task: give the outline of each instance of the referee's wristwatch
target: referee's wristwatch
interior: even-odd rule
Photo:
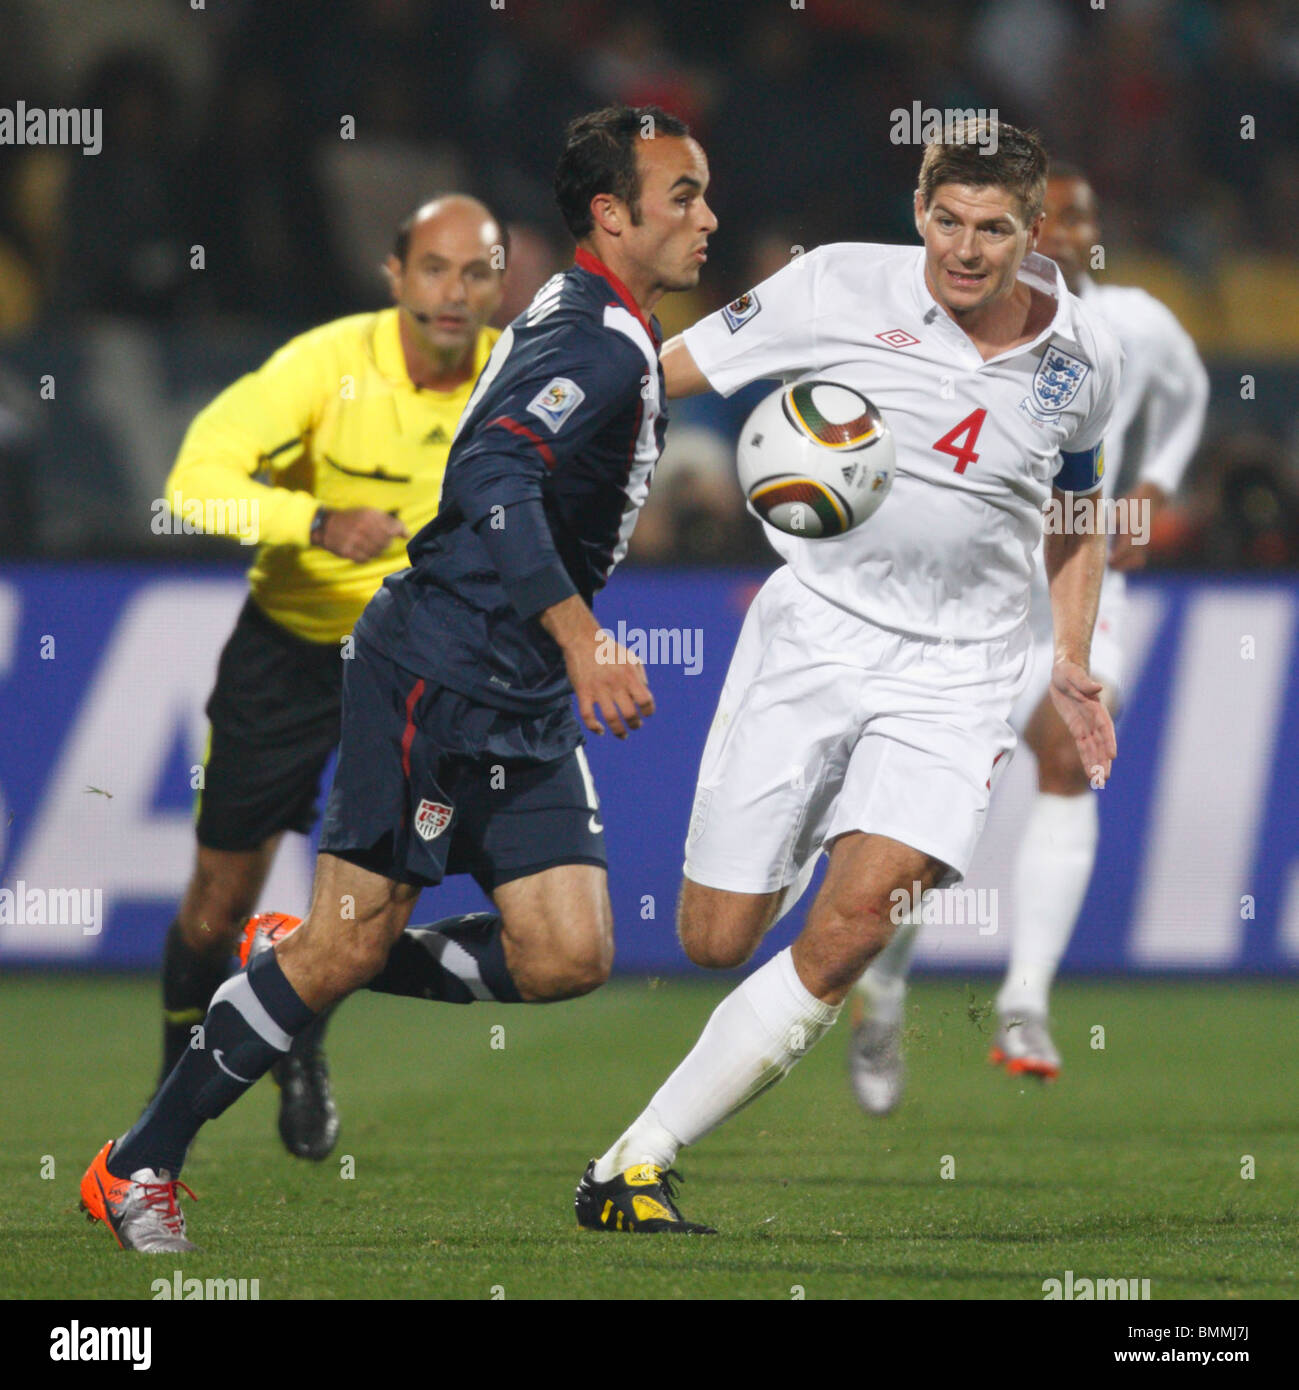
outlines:
[[[325,525],[330,513],[328,508],[323,505],[317,509],[312,520],[309,532],[309,546],[320,546]]]

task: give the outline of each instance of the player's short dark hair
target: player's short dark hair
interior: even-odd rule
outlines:
[[[640,224],[640,176],[636,152],[641,140],[661,136],[689,137],[688,124],[654,105],[634,107],[615,105],[578,117],[567,125],[565,146],[556,168],[553,185],[555,197],[568,230],[577,241],[589,235],[594,224],[590,208],[591,200],[599,193],[611,194],[629,206],[633,224]]]
[[[930,208],[935,189],[947,183],[1004,188],[1014,196],[1026,221],[1031,223],[1042,210],[1044,204],[1048,162],[1046,152],[1035,132],[1022,130],[998,119],[977,118],[956,122],[951,131],[951,138],[929,144],[922,159],[919,186],[924,208]],[[994,123],[996,136],[996,153],[983,153],[990,144]]]
[[[419,212],[429,204],[453,195],[448,193],[439,193],[424,199],[396,225],[392,247],[392,253],[404,267],[408,255],[411,236]],[[504,259],[508,264],[509,238],[508,229],[492,208],[480,199],[473,197],[484,207],[500,234],[502,250]]]

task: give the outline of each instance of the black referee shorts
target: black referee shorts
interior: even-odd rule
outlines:
[[[250,596],[220,657],[216,684],[206,708],[211,727],[204,786],[198,796],[197,839],[202,846],[222,851],[252,851],[279,831],[309,832],[316,819],[320,777],[339,738],[343,664],[338,643],[308,643],[265,615]]]

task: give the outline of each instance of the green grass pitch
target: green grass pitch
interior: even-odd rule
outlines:
[[[0,1298],[150,1298],[157,1277],[257,1278],[260,1298],[1041,1298],[1047,1278],[1149,1278],[1152,1298],[1293,1298],[1299,1295],[1296,1197],[1299,1169],[1293,1066],[1299,1043],[1295,987],[1271,983],[1064,982],[1055,995],[1055,1024],[1066,1072],[1054,1086],[1011,1079],[987,1065],[993,981],[919,980],[908,1002],[909,1093],[894,1118],[868,1121],[857,1111],[845,1084],[846,1019],[773,1091],[683,1157],[682,1210],[721,1229],[719,1238],[668,1239],[579,1232],[572,1217],[572,1191],[587,1159],[612,1141],[688,1048],[729,983],[701,977],[620,981],[583,1000],[547,1007],[448,1007],[360,994],[334,1020],[329,1049],[344,1126],[336,1156],[318,1166],[288,1158],[274,1133],[276,1094],[268,1080],[199,1137],[184,1176],[202,1200],[186,1207],[202,1256],[149,1260],[120,1253],[105,1228],[89,1226],[76,1209],[78,1178],[101,1143],[133,1121],[150,1088],[157,1051],[157,986],[153,979],[16,976],[7,980],[0,1015],[0,1167],[6,1199],[0,1250]]]

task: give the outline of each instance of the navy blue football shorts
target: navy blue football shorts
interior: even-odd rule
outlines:
[[[352,658],[344,661],[342,724],[337,767],[323,822],[320,849],[390,879],[422,887],[438,884],[447,874],[470,873],[487,893],[502,884],[563,863],[607,864],[599,805],[583,749],[581,731],[570,705],[533,718],[495,709],[408,672],[358,637]]]

